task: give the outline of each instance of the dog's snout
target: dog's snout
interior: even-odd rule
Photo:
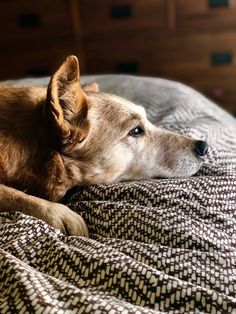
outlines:
[[[201,156],[202,157],[206,155],[208,151],[209,146],[208,145],[205,141],[203,141],[199,140],[195,142],[194,152],[196,152],[198,156]]]

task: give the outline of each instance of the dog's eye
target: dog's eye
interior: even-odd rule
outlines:
[[[144,134],[144,130],[139,126],[137,127],[136,127],[130,131],[129,131],[128,135],[134,137],[136,137],[140,136]]]

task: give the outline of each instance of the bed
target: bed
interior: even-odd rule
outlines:
[[[0,313],[176,313],[236,313],[236,122],[232,116],[194,90],[179,83],[161,79],[118,75],[84,76],[81,82],[98,81],[101,91],[109,91],[127,98],[145,107],[149,119],[158,126],[207,141],[211,148],[201,170],[194,177],[135,181],[73,188],[63,200],[69,207],[83,216],[89,228],[90,238],[68,237],[37,219],[17,212],[0,214]],[[46,85],[49,78],[5,82],[15,86]]]

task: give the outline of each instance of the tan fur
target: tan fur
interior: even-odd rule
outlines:
[[[144,109],[120,97],[99,92],[98,85],[94,83],[88,84],[82,88],[79,79],[79,70],[78,59],[74,56],[70,56],[52,77],[48,88],[16,88],[0,87],[0,211],[12,211],[17,210],[42,219],[49,224],[69,234],[82,235],[87,235],[87,228],[82,218],[63,205],[56,203],[69,189],[76,185],[102,183],[123,180],[157,177],[188,176],[197,172],[203,161],[193,153],[193,149],[195,141],[189,138],[157,128],[147,120]],[[140,125],[146,131],[143,136],[136,137],[130,136],[128,132]]]

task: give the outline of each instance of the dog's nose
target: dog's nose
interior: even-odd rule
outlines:
[[[195,145],[194,150],[197,154],[197,155],[202,157],[206,155],[208,151],[209,146],[208,145],[205,141],[203,141],[199,140],[195,142]]]

